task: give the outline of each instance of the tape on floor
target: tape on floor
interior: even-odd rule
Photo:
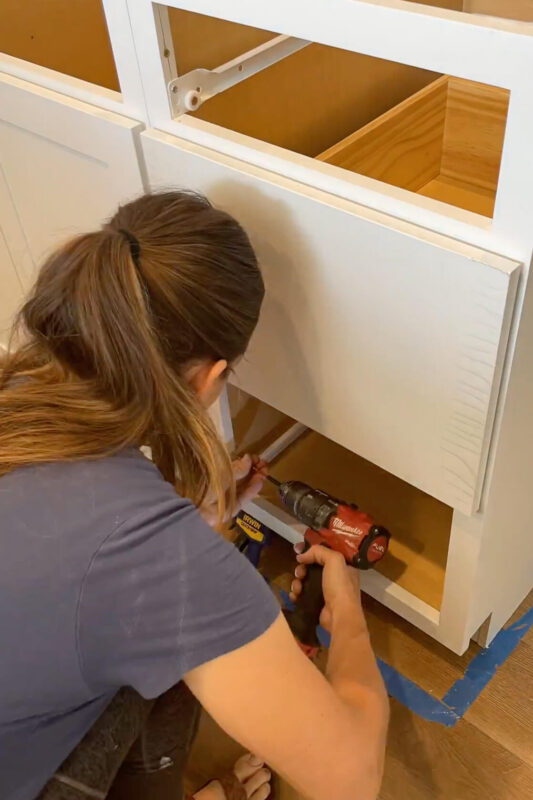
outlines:
[[[381,660],[377,658],[378,665],[387,689],[388,694],[423,719],[449,727],[453,726],[460,719],[490,681],[496,671],[510,655],[533,624],[533,607],[517,621],[498,633],[489,647],[481,650],[470,662],[463,677],[456,680],[442,699],[438,699],[419,687],[392,667]],[[330,636],[323,628],[317,627],[317,635],[321,645],[327,648],[330,643]],[[285,607],[291,611],[294,607],[286,592],[279,592]]]
[[[442,699],[443,703],[455,712],[459,719],[462,716],[489,682],[497,670],[514,650],[533,623],[533,606],[517,621],[508,627],[503,629],[498,633],[489,647],[481,650],[470,662],[463,677],[457,680]]]

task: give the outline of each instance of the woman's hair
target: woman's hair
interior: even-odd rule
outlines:
[[[265,287],[247,234],[229,214],[214,208],[204,197],[186,191],[146,195],[125,205],[100,230],[75,237],[45,261],[32,292],[19,315],[17,327],[23,328],[23,343],[0,361],[0,475],[27,464],[103,457],[128,446],[150,445],[153,459],[166,480],[175,484],[178,491],[199,506],[211,489],[218,500],[221,519],[234,490],[229,457],[206,412],[185,379],[185,370],[198,361],[226,359],[230,365],[245,351],[259,315]]]

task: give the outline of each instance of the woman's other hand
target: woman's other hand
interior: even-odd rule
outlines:
[[[225,522],[229,523],[231,519],[245,503],[251,500],[259,494],[268,473],[267,463],[255,455],[246,454],[232,462],[233,472],[236,484],[236,505]],[[212,497],[208,496],[199,510],[202,516],[209,525],[216,526],[218,519],[218,513],[217,504]]]
[[[235,513],[247,502],[257,496],[260,492],[268,472],[267,463],[255,455],[246,454],[232,463],[237,489],[237,508],[233,511]]]

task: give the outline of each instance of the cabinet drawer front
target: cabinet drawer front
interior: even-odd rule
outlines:
[[[519,266],[515,262],[400,221],[174,137],[150,130],[142,135],[151,188],[185,187],[204,192],[214,203],[234,214],[249,234],[260,260],[267,291],[261,318],[247,355],[238,368],[234,382],[246,391],[451,506],[471,514],[478,507]]]

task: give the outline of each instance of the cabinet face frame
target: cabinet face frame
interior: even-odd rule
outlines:
[[[533,131],[533,105],[530,101],[530,76],[533,72],[533,24],[470,14],[395,0],[321,0],[315,3],[312,16],[304,0],[274,0],[268,3],[250,3],[245,0],[164,0],[163,4],[149,0],[127,0],[144,87],[151,126],[373,208],[522,261],[529,262],[532,250],[529,219],[525,203],[533,178],[533,160],[529,157]],[[161,56],[162,37],[168,37],[165,20],[165,7],[173,7],[283,34],[375,57],[508,89],[511,95],[494,217],[490,219],[314,160],[186,115],[173,120],[167,93],[167,82],[176,72]]]
[[[101,0],[106,22],[114,61],[120,87],[120,91],[115,91],[99,85],[0,52],[0,72],[28,81],[42,87],[113,112],[145,121],[147,113],[126,0]]]

